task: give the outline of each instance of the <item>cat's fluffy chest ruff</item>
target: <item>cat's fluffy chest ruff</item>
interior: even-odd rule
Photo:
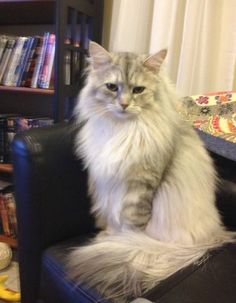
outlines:
[[[96,216],[99,221],[105,221],[107,226],[112,229],[119,229],[123,228],[120,219],[121,210],[128,191],[126,184],[127,180],[137,177],[133,173],[134,168],[149,166],[156,166],[160,165],[156,161],[159,153],[158,146],[158,141],[154,134],[150,130],[141,119],[134,121],[127,121],[121,125],[116,123],[110,123],[99,120],[92,120],[88,121],[79,134],[78,140],[79,144],[79,152],[89,170],[90,182],[90,193],[93,197],[94,201],[92,211]],[[162,173],[163,167],[160,167],[160,174]]]
[[[97,177],[106,178],[115,178],[118,180],[124,177],[130,167],[143,161],[150,161],[156,153],[156,156],[158,153],[158,142],[154,135],[142,121],[129,121],[122,125],[114,123],[109,124],[103,121],[90,121],[84,126],[79,135],[79,152],[84,159],[87,167],[91,167],[91,173],[96,175]]]

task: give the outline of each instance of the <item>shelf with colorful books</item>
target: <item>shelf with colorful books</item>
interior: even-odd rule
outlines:
[[[11,174],[12,170],[11,159],[12,161],[11,152],[11,144],[16,134],[23,132],[32,128],[41,128],[51,126],[54,122],[52,118],[45,116],[29,116],[13,114],[0,114],[0,171],[1,175],[4,174]]]
[[[6,87],[19,87],[48,89],[53,87],[53,74],[55,51],[55,42],[56,38],[55,33],[45,32],[43,36],[18,36],[0,35],[0,84]]]

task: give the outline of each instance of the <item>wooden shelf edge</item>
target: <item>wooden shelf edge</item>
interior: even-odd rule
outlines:
[[[10,237],[6,236],[2,234],[0,234],[0,242],[8,243],[7,244],[11,247],[13,248],[17,248],[18,245],[17,240]]]
[[[13,165],[11,164],[0,164],[0,172],[8,173],[12,173],[13,171]]]
[[[46,89],[34,88],[22,87],[4,86],[0,85],[0,91],[15,92],[24,93],[39,94],[48,95],[52,95],[54,94],[54,90],[52,89]]]

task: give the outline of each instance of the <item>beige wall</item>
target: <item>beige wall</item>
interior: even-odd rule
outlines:
[[[113,0],[104,0],[104,13],[103,30],[103,43],[102,43],[104,47],[108,49],[109,47],[109,43],[111,28],[112,10],[113,4]]]

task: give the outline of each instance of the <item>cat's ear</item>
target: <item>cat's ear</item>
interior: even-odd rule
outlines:
[[[150,56],[145,60],[143,64],[149,69],[155,72],[158,72],[167,54],[167,49],[164,49]]]
[[[95,69],[100,67],[102,65],[111,62],[111,56],[108,51],[107,51],[101,46],[95,42],[91,41],[90,41],[89,45],[89,49],[90,59],[92,65]]]

